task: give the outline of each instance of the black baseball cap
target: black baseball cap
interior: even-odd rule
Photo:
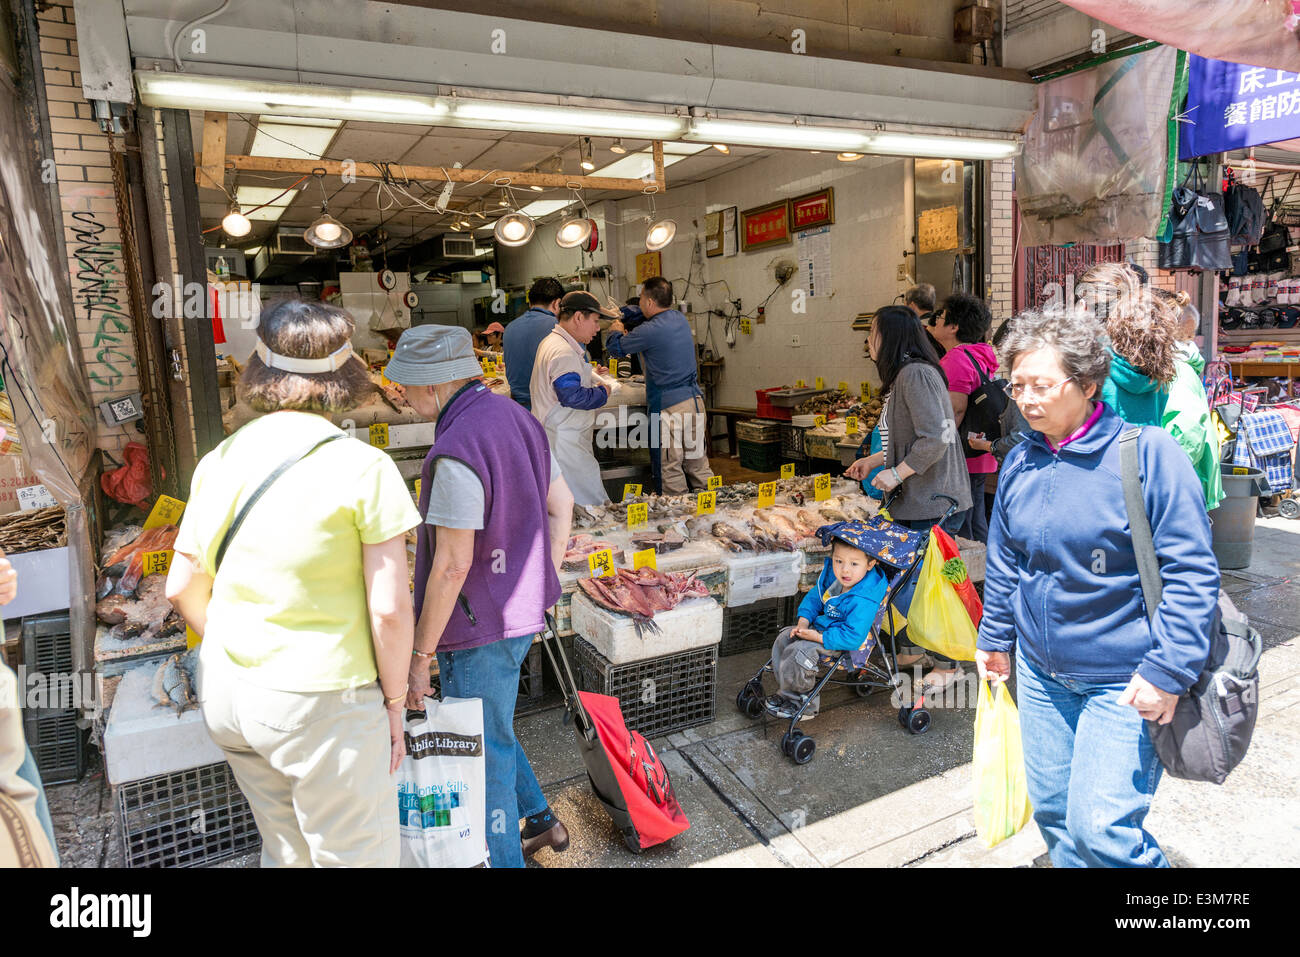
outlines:
[[[593,312],[612,319],[621,318],[620,312],[610,310],[600,304],[596,297],[588,292],[580,290],[576,290],[565,294],[560,303],[560,312]]]

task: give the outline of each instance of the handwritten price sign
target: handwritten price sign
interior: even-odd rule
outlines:
[[[630,529],[636,528],[645,524],[648,520],[648,505],[645,503],[636,503],[629,505],[627,515],[627,524]]]
[[[859,432],[858,416],[846,416],[846,434],[855,434]]]
[[[838,390],[845,393],[849,393],[849,383],[842,380],[838,382]]]
[[[819,390],[823,390],[825,387],[824,378],[819,376],[814,379],[815,389]]]
[[[642,496],[642,484],[624,484],[622,500],[626,501],[630,498],[636,498]]]
[[[752,335],[752,326],[751,321],[747,318],[742,318],[740,321],[740,330],[744,335]]]
[[[160,495],[143,527],[148,529],[165,525],[177,524],[179,519],[185,508],[185,502],[164,495]]]
[[[715,475],[708,478],[708,490],[718,490],[722,485],[722,476]]]
[[[815,500],[822,501],[830,498],[832,481],[830,474],[821,474],[814,477],[814,482]]]
[[[786,463],[781,465],[780,472],[781,479],[791,479],[795,477],[796,471],[795,463]]]
[[[602,577],[614,575],[613,555],[612,550],[607,548],[589,555],[588,560],[590,577]]]
[[[716,491],[707,491],[698,493],[696,515],[714,514],[716,506]]]
[[[776,488],[776,482],[760,483],[757,499],[757,507],[761,509],[772,506],[774,504]]]
[[[145,552],[142,557],[143,561],[143,576],[161,573],[166,574],[169,570],[174,553],[173,549]]]
[[[826,425],[827,421],[826,415],[822,414],[818,414],[814,416],[814,423],[815,427],[821,427]]]
[[[368,439],[371,446],[382,449],[387,447],[390,441],[389,430],[389,425],[386,423],[376,423],[369,426],[368,431]]]

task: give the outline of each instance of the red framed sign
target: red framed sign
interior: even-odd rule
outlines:
[[[791,240],[789,204],[786,199],[777,202],[743,211],[741,228],[742,250],[747,251],[772,246],[789,244]]]
[[[794,232],[834,223],[833,186],[789,200],[790,209],[791,229]]]

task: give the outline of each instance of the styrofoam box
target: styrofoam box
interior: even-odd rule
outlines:
[[[654,658],[719,643],[722,636],[723,608],[712,598],[698,597],[686,599],[672,610],[657,612],[652,620],[659,630],[658,635],[645,628],[639,635],[636,623],[631,617],[615,613],[595,603],[582,591],[572,598],[571,615],[573,631],[583,638],[612,663],[619,664]]]
[[[728,569],[724,604],[728,607],[738,607],[763,599],[790,596],[797,591],[804,561],[804,553],[797,550],[791,552],[727,554],[722,560]]]
[[[973,582],[979,582],[984,580],[986,572],[986,546],[978,542],[960,538],[956,538],[960,556],[966,565],[969,578]]]
[[[200,710],[196,707],[178,717],[174,709],[157,705],[152,696],[152,682],[160,659],[142,665],[126,673],[117,688],[103,739],[106,772],[110,783],[116,784],[225,761],[225,755],[208,735]]]

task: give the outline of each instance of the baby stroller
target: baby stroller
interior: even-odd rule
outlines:
[[[913,530],[878,516],[861,523],[872,532],[872,539],[878,541],[867,552],[878,560],[888,580],[888,588],[866,642],[858,649],[841,651],[827,650],[820,656],[820,665],[826,669],[811,692],[805,695],[780,742],[782,752],[800,766],[811,761],[816,747],[814,739],[796,727],[809,703],[831,683],[852,687],[858,696],[864,698],[878,691],[899,688],[903,682],[897,667],[897,628],[885,629],[886,613],[895,610],[905,617],[915,588],[915,578],[926,553],[929,537],[929,530]],[[775,673],[771,657],[739,692],[736,701],[738,709],[752,720],[765,715],[763,675]],[[922,696],[899,708],[899,723],[912,734],[922,734],[929,730],[931,718]],[[956,509],[957,502],[949,496],[934,495],[935,499],[947,500],[950,504],[940,522],[946,520]],[[886,513],[893,497],[893,492],[883,500]],[[878,662],[871,657],[878,648]],[[888,647],[880,638],[886,634]]]

